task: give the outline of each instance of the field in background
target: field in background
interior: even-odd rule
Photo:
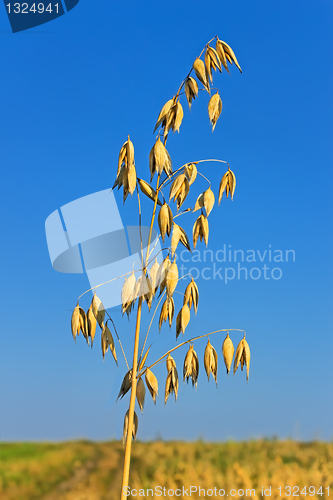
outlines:
[[[261,487],[272,486],[271,500],[296,497],[279,496],[277,486],[300,486],[299,494],[305,486],[325,487],[330,486],[330,498],[333,498],[333,443],[298,443],[291,441],[264,441],[230,442],[219,444],[168,442],[135,443],[133,447],[130,488],[145,488],[160,486],[173,489],[194,486],[206,489],[217,487],[222,488],[227,492],[231,489],[256,489],[256,498],[261,498]],[[122,444],[118,442],[96,443],[82,441],[57,444],[0,444],[0,500],[117,500],[120,488],[123,453]],[[304,496],[300,495],[298,499],[307,498],[327,499],[327,490],[323,490],[324,495]],[[192,499],[213,497],[192,494]],[[246,496],[236,495],[235,500]],[[137,496],[132,498],[146,498]]]

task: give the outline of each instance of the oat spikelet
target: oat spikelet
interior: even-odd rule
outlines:
[[[204,198],[203,202],[206,212],[207,217],[208,217],[214,205],[215,201],[215,197],[213,192],[210,187],[204,192]]]
[[[143,411],[145,400],[145,395],[146,391],[144,383],[141,378],[138,379],[136,393],[137,401],[141,410],[142,414],[143,412]]]
[[[189,185],[192,185],[195,180],[197,176],[197,168],[196,166],[198,162],[194,162],[192,163],[186,164],[184,167],[184,173],[187,179],[188,179]]]
[[[170,236],[173,221],[173,217],[172,212],[170,208],[166,202],[162,205],[162,206],[159,212],[158,219],[158,223],[161,234],[161,235],[163,242],[165,241],[165,237],[166,235]]]
[[[242,72],[241,68],[233,51],[231,47],[225,42],[217,38],[217,52],[219,53],[221,52],[218,46],[222,46],[223,48],[223,50],[227,60],[232,64],[233,61],[237,67],[241,73],[243,73]]]
[[[127,313],[128,316],[131,311],[133,302],[135,298],[134,293],[136,284],[136,280],[134,272],[134,270],[127,280],[126,277],[121,292],[122,314]]]
[[[189,182],[184,173],[176,177],[172,184],[171,183],[169,198],[169,202],[173,197],[173,201],[177,201],[177,212],[181,206],[184,202],[189,192],[189,186],[190,188]]]
[[[193,68],[198,79],[204,86],[206,90],[210,93],[210,87],[205,68],[205,65],[203,61],[199,58],[198,58],[194,61],[193,66]]]
[[[122,399],[130,389],[131,388],[132,380],[132,370],[129,370],[126,374],[122,382],[122,384],[118,395],[117,400],[120,398]]]
[[[250,349],[248,344],[244,337],[240,342],[236,350],[235,358],[234,363],[234,375],[237,370],[240,362],[241,364],[241,369],[243,372],[243,367],[245,363],[247,370],[247,382],[249,379],[250,357]]]
[[[230,191],[231,199],[233,200],[236,184],[236,178],[233,172],[232,172],[229,167],[228,170],[223,176],[220,183],[219,190],[219,204],[220,204],[224,191],[226,191],[226,193],[227,199]]]
[[[85,338],[88,345],[89,345],[88,327],[87,322],[85,311],[80,307],[79,308],[79,314],[80,314],[79,318],[80,328],[84,337]]]
[[[231,338],[230,339],[228,332],[227,335],[223,343],[222,348],[222,352],[226,368],[227,374],[228,375],[229,375],[234,353],[234,347]]]
[[[117,361],[117,357],[115,347],[114,340],[110,330],[106,324],[102,332],[102,337],[104,333],[104,335],[106,344],[106,348],[105,352],[109,349],[107,348],[110,348],[110,350],[117,365],[118,365]],[[102,347],[102,352],[103,350],[103,345]],[[103,355],[103,359],[105,354],[105,353]]]
[[[244,337],[239,343],[236,350],[234,362],[234,370],[233,368],[234,376],[236,372],[241,361],[243,355],[244,343]]]
[[[153,201],[155,201],[156,196],[156,192],[155,191],[150,185],[150,184],[143,180],[138,178],[138,182],[141,190],[143,194],[144,194]],[[157,204],[160,206],[162,206],[161,200],[157,199]]]
[[[185,83],[185,94],[188,102],[189,108],[191,110],[192,100],[194,100],[198,94],[198,86],[196,80],[192,77],[189,76],[186,80]]]
[[[187,383],[190,377],[192,381],[192,385],[196,385],[194,386],[197,387],[197,382],[199,371],[199,363],[197,355],[193,348],[193,345],[191,345],[185,357],[183,371],[183,379],[184,383],[186,378]]]
[[[155,132],[160,125],[162,125],[162,127],[164,127],[167,119],[167,117],[172,107],[175,106],[175,100],[173,99],[169,99],[162,108],[159,114],[153,133],[155,133]]]
[[[184,230],[179,226],[175,223],[173,223],[173,229],[171,239],[171,254],[173,258],[173,256],[177,248],[179,242],[180,242],[184,245],[187,250],[191,251],[190,244],[187,236]]]
[[[214,205],[215,201],[215,197],[213,192],[210,187],[207,190],[200,194],[197,200],[194,208],[193,211],[194,212],[204,207],[205,208],[207,217],[208,217]]]
[[[87,317],[87,321],[88,335],[91,339],[91,347],[93,346],[93,342],[95,337],[97,322],[92,310],[92,306],[90,303],[90,306],[87,312],[86,319]]]
[[[134,147],[132,142],[128,139],[123,145],[121,149],[119,154],[118,163],[117,176],[114,184],[112,189],[118,186],[118,190],[123,185],[123,198],[124,203],[129,193],[132,195],[135,189],[136,185],[136,174],[134,156]]]
[[[104,306],[99,298],[96,294],[95,290],[94,293],[93,298],[91,303],[92,311],[101,329],[105,328],[104,327],[105,310]]]
[[[169,353],[166,359],[166,364],[168,374],[172,369],[174,366],[176,369],[176,364],[174,360],[170,354]]]
[[[191,309],[193,303],[193,307],[196,315],[198,305],[199,293],[198,288],[192,277],[191,281],[186,288],[184,296],[184,300],[183,305],[188,304],[189,308]]]
[[[212,345],[211,344],[209,338],[205,349],[204,358],[204,364],[207,375],[209,382],[210,374],[211,372],[213,376],[217,386],[217,377],[218,357],[216,351]]]
[[[230,72],[228,68],[226,56],[224,50],[223,45],[219,39],[217,37],[216,46],[216,51],[222,64],[227,71],[229,74]]]
[[[129,419],[129,410],[127,410],[124,420],[123,439],[123,444],[125,444],[127,436],[128,431]],[[136,436],[138,428],[138,418],[136,412],[134,411],[133,421],[132,436],[135,441],[136,437]]]
[[[196,246],[199,236],[201,242],[203,238],[206,245],[207,247],[208,241],[209,229],[207,217],[203,214],[201,214],[196,221],[193,227],[193,240],[194,248],[196,248]]]
[[[214,131],[217,121],[222,111],[222,101],[217,91],[216,94],[213,95],[209,101],[208,107],[208,111],[209,119],[212,124],[212,130]]]
[[[147,387],[150,393],[155,404],[156,404],[156,396],[158,396],[158,381],[156,377],[151,370],[147,369],[145,373],[145,379]]]
[[[205,52],[205,68],[207,81],[209,78],[211,83],[213,82],[212,71],[213,70],[219,69],[220,73],[222,71],[221,67],[221,63],[218,54],[213,47],[211,47],[208,45]]]
[[[170,394],[174,393],[175,395],[175,401],[177,401],[179,382],[178,373],[176,367],[176,365],[173,359],[169,354],[166,360],[167,369],[168,373],[166,381],[165,392],[165,405]]]
[[[190,320],[190,310],[187,304],[185,304],[180,310],[177,316],[176,321],[176,340],[180,334],[181,332],[184,336],[185,330]]]
[[[155,262],[154,263],[151,267],[149,271],[150,281],[153,295],[155,295],[157,289],[159,284],[157,281],[158,277],[158,271],[160,266],[159,265],[157,261],[157,258],[155,258]]]
[[[159,283],[160,287],[160,295],[162,294],[165,288],[167,272],[171,264],[169,256],[169,254],[162,262],[159,268],[157,276],[157,286]]]
[[[174,261],[169,268],[166,278],[166,284],[167,298],[171,298],[176,288],[178,281],[178,267],[175,261],[174,259]]]
[[[150,152],[149,157],[149,167],[151,175],[151,182],[156,172],[160,175],[163,171],[169,176],[172,172],[172,164],[170,156],[164,145],[158,136],[158,138]]]
[[[171,328],[175,308],[173,299],[172,297],[170,298],[166,298],[162,306],[159,319],[159,330],[161,330],[162,325],[165,321],[169,320],[169,327]]]
[[[81,327],[80,326],[80,318],[79,303],[77,303],[77,304],[73,311],[71,319],[71,325],[72,335],[74,339],[75,343],[76,341],[76,335],[79,335]]]
[[[178,101],[174,109],[175,109],[174,114],[175,112],[174,120],[172,124],[172,128],[173,132],[178,131],[179,133],[179,129],[182,122],[183,116],[183,110],[182,106],[179,101]]]

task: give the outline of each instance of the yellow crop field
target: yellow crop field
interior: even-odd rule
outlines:
[[[131,498],[220,498],[228,496],[236,499],[253,497],[270,499],[305,498],[327,499],[333,496],[333,443],[300,443],[292,441],[257,440],[244,442],[209,443],[197,442],[191,443],[158,441],[147,443],[138,442],[133,445],[130,479]],[[83,441],[54,444],[41,444],[29,443],[0,445],[0,500],[105,500],[118,498],[121,485],[123,450],[121,442],[94,443]]]

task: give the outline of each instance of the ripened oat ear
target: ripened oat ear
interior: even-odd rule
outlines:
[[[192,303],[196,315],[197,311],[199,294],[198,288],[192,277],[191,281],[186,288],[184,296],[184,298],[183,305],[188,304],[189,308],[190,310],[192,305]]]
[[[229,374],[232,363],[234,352],[234,347],[232,341],[229,336],[228,332],[227,335],[223,343],[222,348],[222,352],[226,368],[227,374],[228,376]]]
[[[132,380],[132,370],[129,370],[126,374],[122,382],[122,384],[118,395],[117,400],[120,398],[122,399],[130,389],[131,388]]]
[[[118,163],[117,176],[114,184],[112,189],[118,186],[118,190],[122,185],[124,190],[123,195],[124,203],[129,193],[132,195],[135,189],[136,185],[136,174],[134,158],[134,147],[132,143],[129,138],[123,145],[121,149],[119,154]]]
[[[187,383],[190,377],[192,381],[192,385],[196,385],[194,386],[197,387],[197,382],[199,371],[199,363],[197,355],[193,348],[193,345],[191,345],[185,357],[183,369],[183,379],[184,383],[186,378]]]
[[[182,106],[178,100],[174,109],[174,119],[172,124],[172,128],[173,132],[178,131],[179,133],[179,129],[182,122],[183,116],[183,110]]]
[[[88,330],[86,315],[84,310],[80,307],[79,308],[79,314],[80,314],[79,318],[80,328],[84,337],[85,338],[88,345],[89,345],[89,341]]]
[[[196,80],[192,77],[188,76],[185,82],[185,94],[188,102],[189,108],[191,110],[192,100],[194,100],[198,94],[198,86]]]
[[[76,335],[79,335],[80,331],[80,312],[79,303],[77,303],[77,304],[73,311],[71,319],[71,329],[73,338],[76,343]]]
[[[143,296],[143,301],[146,301],[147,304],[150,312],[151,304],[152,306],[153,295],[151,283],[149,275],[142,272],[142,274],[140,278],[140,288],[138,296]]]
[[[204,62],[199,58],[198,58],[194,61],[193,66],[193,68],[198,79],[204,86],[206,90],[210,93],[210,88],[209,81],[208,81]]]
[[[129,410],[127,410],[124,420],[123,439],[123,444],[125,444],[127,436],[128,431],[129,419]],[[136,436],[138,428],[138,418],[136,413],[134,410],[133,425],[132,436],[135,441],[136,437]]]
[[[95,290],[94,293],[93,298],[91,303],[92,311],[101,329],[105,328],[104,327],[105,310],[104,306],[99,298],[96,294]]]
[[[223,46],[222,42],[217,38],[216,45],[216,51],[222,64],[227,71],[229,74],[230,72],[227,63],[227,61]]]
[[[216,94],[213,95],[209,101],[208,108],[208,113],[210,122],[211,120],[212,126],[212,130],[214,131],[217,121],[222,111],[222,101],[217,91]]]
[[[173,319],[175,306],[174,305],[174,301],[172,297],[170,298],[166,298],[163,304],[160,312],[159,323],[159,330],[161,330],[162,325],[165,321],[169,320],[169,327],[171,328],[172,321]]]
[[[232,64],[233,61],[237,67],[242,74],[242,70],[232,49],[227,43],[217,38],[216,47],[217,52],[224,66],[226,67],[223,61],[222,60],[222,52],[221,47],[222,49],[226,59]]]
[[[151,175],[151,182],[156,172],[160,175],[164,170],[168,177],[172,172],[172,164],[170,156],[162,142],[159,137],[158,138],[150,152],[149,157],[149,167]]]
[[[171,298],[176,288],[178,281],[178,267],[175,261],[174,259],[174,261],[169,268],[166,278],[166,284],[167,298]]]
[[[121,296],[122,310],[122,315],[126,312],[128,316],[131,311],[133,302],[135,300],[134,291],[135,293],[136,280],[134,272],[134,270],[127,280],[125,277],[125,281],[122,288]]]
[[[218,54],[214,48],[208,45],[205,52],[205,65],[206,75],[207,81],[209,78],[211,83],[213,82],[212,71],[213,70],[219,69],[220,73],[222,71],[221,67],[221,63]]]
[[[116,364],[118,365],[116,352],[115,347],[115,345],[113,337],[109,328],[106,323],[105,327],[102,332],[102,337],[104,332],[104,334],[106,342],[106,352],[109,347]],[[105,354],[106,353],[103,353],[103,359]],[[103,346],[102,349],[103,351]]]
[[[159,284],[158,281],[158,271],[160,266],[159,265],[157,261],[157,258],[155,258],[155,262],[154,263],[151,267],[149,271],[150,281],[153,295],[155,295],[157,289]]]
[[[173,229],[171,239],[171,254],[173,258],[173,256],[177,248],[179,242],[180,242],[184,245],[187,250],[191,252],[190,244],[187,236],[184,230],[179,226],[175,223],[173,223]]]
[[[142,179],[139,179],[138,177],[138,182],[141,190],[143,194],[144,194],[153,201],[155,201],[156,196],[156,192],[147,182]],[[157,199],[157,204],[160,206],[162,206],[161,200]]]
[[[184,169],[184,173],[187,179],[188,179],[189,185],[192,185],[195,180],[197,176],[197,168],[196,166],[198,162],[193,162],[191,163],[185,164]]]
[[[179,132],[179,130],[183,117],[183,109],[177,97],[167,102],[163,107],[159,115],[154,131],[155,132],[157,128],[161,125],[164,130],[164,138],[166,139],[170,130],[177,131]]]
[[[185,330],[190,320],[190,310],[187,304],[185,304],[180,310],[177,316],[176,321],[176,340],[180,334],[181,332],[184,336]]]
[[[179,382],[178,373],[177,371],[175,362],[171,355],[169,354],[166,359],[166,365],[168,374],[167,376],[165,390],[165,405],[170,394],[174,393],[175,395],[175,401],[177,401]]]
[[[231,200],[233,200],[236,184],[236,178],[233,172],[232,172],[229,167],[228,170],[223,176],[220,183],[219,192],[219,204],[220,204],[224,191],[226,191],[226,195],[228,199],[229,191],[231,196]]]
[[[86,315],[87,323],[88,335],[91,339],[91,347],[93,346],[93,342],[95,337],[97,322],[92,310],[92,306],[90,303],[90,306],[88,310]]]
[[[145,373],[145,379],[147,387],[150,393],[155,404],[156,404],[156,396],[158,396],[158,383],[157,379],[151,370],[147,369]]]
[[[212,345],[211,344],[209,338],[204,353],[204,364],[207,376],[209,382],[210,374],[211,372],[213,376],[217,386],[217,377],[218,357],[216,351]]]
[[[250,358],[250,349],[248,344],[244,337],[240,342],[237,347],[235,356],[234,365],[234,375],[237,370],[240,362],[241,364],[241,368],[243,371],[243,366],[245,362],[247,369],[247,382],[249,378]]]
[[[159,212],[158,219],[159,228],[161,233],[161,235],[163,242],[165,241],[165,237],[166,235],[170,236],[173,221],[173,217],[172,212],[168,204],[165,202],[162,206]]]
[[[206,216],[202,213],[198,218],[194,224],[193,229],[193,240],[194,248],[196,248],[196,246],[199,236],[201,242],[203,238],[206,245],[207,247],[208,241],[209,231],[208,220]]]
[[[176,177],[170,187],[169,202],[173,197],[173,201],[177,201],[177,212],[181,206],[184,202],[189,192],[189,188],[190,186],[189,182],[184,173]]]
[[[138,403],[142,413],[143,413],[143,411],[145,400],[145,395],[146,391],[144,383],[140,377],[138,380],[137,384],[136,395]]]
[[[169,100],[168,100],[162,108],[159,114],[153,133],[154,133],[161,124],[162,128],[165,127],[168,115],[171,109],[175,106],[176,102],[174,98]]]
[[[159,283],[160,289],[160,295],[162,294],[165,288],[166,282],[167,273],[169,268],[171,264],[170,259],[168,254],[167,256],[162,262],[159,268],[157,275],[157,281],[156,285],[158,285]]]
[[[194,208],[193,211],[194,212],[200,209],[205,208],[207,217],[208,217],[214,205],[215,201],[215,197],[213,192],[210,187],[207,190],[200,194],[197,200]]]

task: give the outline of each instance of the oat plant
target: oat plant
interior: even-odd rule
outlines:
[[[112,189],[123,188],[123,202],[136,191],[141,245],[141,262],[139,268],[117,278],[124,280],[121,295],[122,313],[130,318],[136,312],[135,332],[133,350],[133,362],[129,365],[115,323],[98,297],[96,289],[106,283],[95,286],[93,298],[87,313],[77,304],[72,315],[71,325],[74,341],[81,330],[88,344],[93,344],[97,326],[101,331],[101,343],[103,359],[109,349],[118,365],[113,332],[116,337],[128,368],[118,394],[118,399],[130,394],[129,407],[124,418],[123,439],[125,450],[121,499],[126,498],[125,489],[128,485],[132,442],[138,432],[138,417],[135,411],[135,400],[142,411],[147,388],[155,404],[159,389],[159,383],[152,369],[164,360],[166,364],[166,378],[164,394],[164,404],[173,393],[176,401],[178,396],[179,379],[176,363],[171,354],[187,345],[183,368],[183,379],[197,385],[199,370],[199,357],[194,348],[196,340],[208,337],[203,357],[204,367],[209,381],[211,374],[217,384],[218,355],[209,338],[215,334],[227,332],[221,349],[228,376],[233,364],[234,375],[240,364],[242,369],[246,366],[246,377],[249,378],[250,350],[243,330],[225,328],[189,339],[177,344],[152,363],[149,359],[149,350],[146,346],[150,330],[157,332],[157,315],[159,331],[165,321],[171,326],[175,323],[176,341],[180,334],[184,336],[192,314],[197,312],[199,300],[199,289],[193,278],[189,276],[189,283],[181,293],[183,305],[177,309],[174,296],[180,281],[176,259],[176,251],[180,243],[191,252],[191,243],[186,232],[176,219],[181,216],[184,221],[195,211],[192,233],[193,245],[195,249],[199,240],[208,246],[209,226],[208,218],[215,204],[215,196],[210,182],[200,170],[214,161],[218,167],[224,164],[227,169],[221,179],[218,192],[219,205],[225,192],[227,198],[233,199],[236,185],[236,177],[225,160],[217,159],[193,160],[174,170],[166,145],[170,131],[179,131],[183,118],[183,107],[180,101],[186,99],[190,110],[194,100],[198,98],[200,90],[209,93],[208,114],[213,131],[222,111],[222,102],[218,89],[212,87],[214,71],[229,73],[229,65],[233,64],[241,71],[237,58],[229,45],[216,36],[209,41],[196,59],[175,95],[164,104],[158,116],[154,131],[158,135],[149,154],[150,181],[137,177],[134,154],[134,147],[129,136],[120,149],[116,178]],[[152,204],[148,241],[143,241],[141,227],[142,219],[140,198],[141,194],[149,198]],[[167,253],[162,263],[158,263],[155,247],[152,243],[152,231],[157,216],[159,235]],[[152,313],[150,324],[144,338],[143,346],[139,355],[140,327],[143,303],[147,305],[148,313]],[[210,184],[198,196],[194,207],[183,208],[190,189],[202,190],[199,181]],[[244,334],[234,354],[234,346],[229,334],[236,331]]]

